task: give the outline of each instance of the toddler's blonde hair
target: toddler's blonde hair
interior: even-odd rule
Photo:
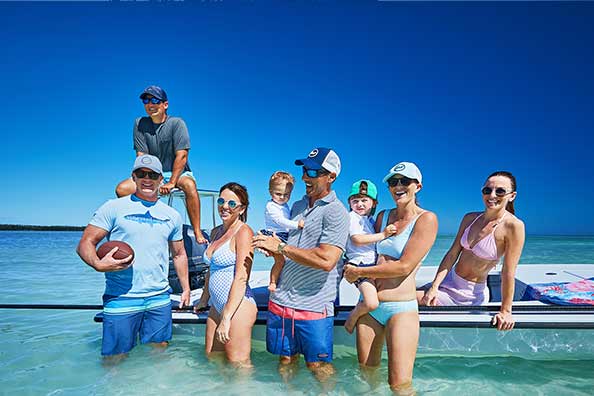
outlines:
[[[272,190],[273,186],[278,185],[281,181],[286,181],[289,186],[290,184],[291,190],[294,186],[295,180],[293,176],[287,172],[281,171],[275,171],[270,178],[269,183],[269,190]]]

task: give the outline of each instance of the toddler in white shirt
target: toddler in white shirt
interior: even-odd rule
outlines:
[[[375,247],[376,243],[396,233],[396,227],[392,224],[388,225],[383,231],[376,232],[373,216],[377,205],[377,189],[374,183],[365,179],[356,182],[352,185],[348,200],[351,210],[349,214],[350,219],[349,234],[345,252],[347,264],[359,266],[374,266],[376,261],[376,252]],[[378,307],[379,303],[374,279],[361,278],[354,283],[358,288],[361,294],[361,298],[359,302],[351,312],[345,323],[345,328],[348,333],[352,333],[359,318]]]
[[[267,202],[265,210],[265,225],[266,229],[260,231],[262,234],[269,235],[275,234],[282,241],[286,243],[288,238],[289,231],[303,228],[304,220],[292,220],[290,217],[290,210],[288,204],[294,185],[295,180],[291,174],[281,171],[277,171],[271,177],[269,181],[269,191],[272,199]],[[271,292],[276,291],[276,286],[284,260],[276,260],[270,272],[270,284],[268,288]]]

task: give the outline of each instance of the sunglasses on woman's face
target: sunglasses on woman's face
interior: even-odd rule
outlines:
[[[499,187],[494,189],[496,197],[503,197],[513,192],[514,191],[508,191],[501,187]],[[483,187],[481,191],[483,195],[491,195],[493,191],[493,188],[489,187]]]
[[[151,171],[138,170],[134,171],[134,175],[135,174],[137,178],[142,179],[146,177],[147,177],[152,180],[158,180],[161,175],[160,173],[155,172]]]
[[[329,174],[329,172],[323,169],[316,170],[310,169],[303,167],[303,174],[305,174],[310,178],[317,178],[321,176]]]
[[[399,184],[400,184],[405,187],[408,187],[411,183],[416,182],[416,179],[411,179],[406,177],[398,178],[393,177],[389,179],[388,180],[388,185],[391,187],[395,187]]]
[[[152,98],[143,98],[142,100],[143,104],[150,104],[148,103],[154,104],[158,104],[162,103],[162,101],[154,97],[150,97]]]
[[[239,204],[234,200],[230,200],[226,201],[221,197],[220,196],[217,200],[217,205],[220,207],[224,206],[226,202],[230,209],[234,209],[237,207],[242,206]]]

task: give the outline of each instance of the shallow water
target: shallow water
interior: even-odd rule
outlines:
[[[263,341],[254,341],[252,356],[254,368],[251,372],[237,371],[215,360],[209,362],[204,355],[203,329],[176,324],[171,344],[165,351],[146,346],[136,347],[124,361],[117,365],[106,365],[100,356],[101,325],[93,322],[94,311],[0,310],[0,394],[13,395],[134,395],[191,394],[202,393],[239,395],[287,393],[293,395],[317,395],[324,391],[301,363],[293,378],[285,383],[278,375],[276,358],[266,352]],[[534,394],[591,395],[594,388],[594,360],[533,360],[503,355],[475,358],[459,356],[420,355],[415,362],[414,381],[415,389],[421,394],[467,394],[480,395],[503,394],[517,395]],[[76,232],[0,232],[0,283],[11,291],[0,296],[1,303],[48,303],[99,304],[104,283],[103,276],[82,263],[73,251],[81,234]],[[594,263],[594,237],[528,237],[521,264],[548,263]],[[329,394],[391,394],[387,385],[387,367],[385,358],[377,375],[377,385],[371,386],[359,372],[354,348],[340,347],[335,350],[336,383]],[[451,242],[453,237],[439,237],[427,260],[427,265],[437,265]],[[265,269],[270,264],[259,255],[254,268]]]

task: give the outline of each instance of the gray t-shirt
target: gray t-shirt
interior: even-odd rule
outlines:
[[[164,173],[172,171],[176,150],[190,150],[190,142],[188,130],[186,125],[182,118],[168,116],[163,124],[155,124],[150,117],[140,117],[135,120],[133,132],[134,146],[135,151],[138,151],[158,157],[162,164]],[[183,172],[191,171],[189,164],[187,161]]]
[[[277,291],[271,294],[270,300],[282,306],[298,309],[319,312],[326,312],[328,316],[334,315],[334,302],[336,298],[342,271],[342,259],[340,258],[333,269],[328,272],[299,264],[287,258],[281,273]],[[297,221],[302,218],[305,222],[304,229],[289,230],[288,245],[294,246],[305,249],[311,249],[323,244],[335,245],[344,251],[348,239],[349,223],[349,218],[347,210],[337,198],[335,192],[331,191],[329,195],[316,201],[311,209],[309,206],[309,199],[306,195],[299,201],[294,203],[291,212],[291,219]]]

